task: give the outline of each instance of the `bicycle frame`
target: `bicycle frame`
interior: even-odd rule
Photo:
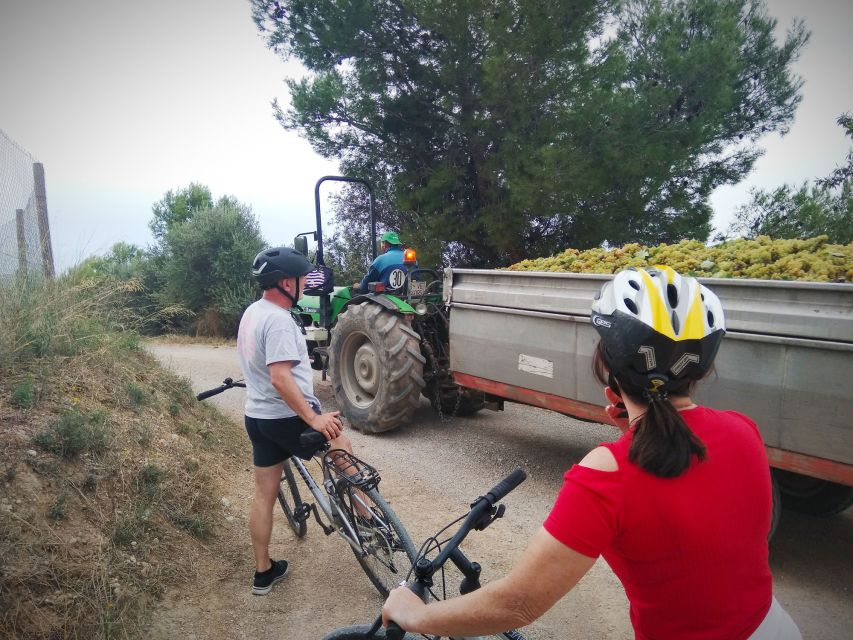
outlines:
[[[362,547],[357,533],[351,523],[349,517],[341,506],[330,475],[325,465],[321,464],[323,475],[323,491],[308,470],[304,462],[297,457],[293,457],[285,462],[285,464],[292,464],[316,501],[314,505],[318,505],[332,526],[328,528],[320,518],[318,513],[314,511],[315,519],[327,535],[335,530],[353,547],[353,549],[363,557],[367,554]],[[315,456],[315,460],[320,457]]]
[[[323,434],[312,430],[305,430],[299,436],[301,450],[314,452],[312,457],[321,467],[322,479],[313,477],[304,460],[294,456],[283,461],[278,498],[285,516],[297,537],[303,537],[307,531],[307,521],[312,513],[326,536],[336,531],[348,544],[373,585],[381,594],[386,595],[400,579],[395,576],[416,558],[416,550],[403,524],[377,491],[381,478],[377,470],[347,451],[340,449],[329,451],[330,446]],[[233,387],[246,387],[244,382],[226,378],[220,386],[197,394],[196,399],[203,400]],[[297,473],[314,500],[302,501],[298,485]]]

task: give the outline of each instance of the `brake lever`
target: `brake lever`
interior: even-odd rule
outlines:
[[[483,515],[473,528],[478,531],[482,531],[489,526],[496,520],[503,517],[506,509],[504,504],[501,503],[491,509]]]

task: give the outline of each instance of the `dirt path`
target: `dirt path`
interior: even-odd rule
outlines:
[[[529,479],[506,500],[507,516],[484,532],[472,534],[465,546],[468,555],[482,564],[484,581],[504,575],[544,519],[560,486],[563,471],[601,441],[616,437],[612,429],[578,422],[540,409],[510,405],[503,413],[484,412],[473,418],[441,423],[425,401],[410,426],[381,436],[366,436],[349,429],[356,453],[379,469],[383,478],[380,490],[401,517],[416,545],[466,509],[469,502],[518,465],[528,470]],[[325,537],[313,522],[305,539],[296,539],[280,518],[274,527],[272,553],[291,560],[291,574],[266,597],[254,597],[250,592],[252,554],[246,524],[252,485],[248,439],[244,457],[228,460],[221,472],[225,525],[206,560],[200,560],[192,590],[168,595],[153,618],[150,637],[163,640],[180,636],[188,640],[207,638],[322,638],[327,631],[342,625],[371,622],[382,603],[345,543],[338,536]],[[853,624],[853,509],[837,519],[816,520],[785,513],[771,551],[777,596],[799,623],[805,638],[833,640],[847,637]],[[571,637],[596,639],[632,637],[623,588],[601,560],[570,595],[523,633],[531,640],[560,640]],[[170,368],[191,379],[195,391],[215,387],[224,377],[240,375],[235,352],[228,347],[153,345],[150,349]],[[242,421],[243,391],[234,390],[211,399],[236,420]],[[314,386],[325,409],[335,408],[330,385],[316,376]]]

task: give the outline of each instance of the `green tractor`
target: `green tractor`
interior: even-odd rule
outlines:
[[[442,298],[442,279],[437,271],[408,265],[390,280],[400,286],[389,288],[380,283],[371,283],[367,291],[353,291],[351,287],[334,287],[331,270],[324,263],[322,223],[320,207],[320,185],[327,181],[359,183],[368,189],[370,201],[372,258],[377,252],[375,204],[372,186],[365,180],[339,176],[325,176],[315,184],[316,229],[296,236],[294,243],[296,249],[308,256],[308,235],[316,241],[315,260],[316,268],[308,277],[305,294],[296,313],[304,328],[313,368],[330,376],[338,407],[354,427],[366,433],[377,433],[393,429],[409,421],[423,394],[441,415],[473,415],[485,405],[482,392],[462,388],[454,383],[449,372],[448,312]]]

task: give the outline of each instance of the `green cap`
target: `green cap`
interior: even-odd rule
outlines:
[[[398,232],[386,232],[381,235],[380,240],[388,243],[394,245],[400,245],[402,244],[397,233]]]

